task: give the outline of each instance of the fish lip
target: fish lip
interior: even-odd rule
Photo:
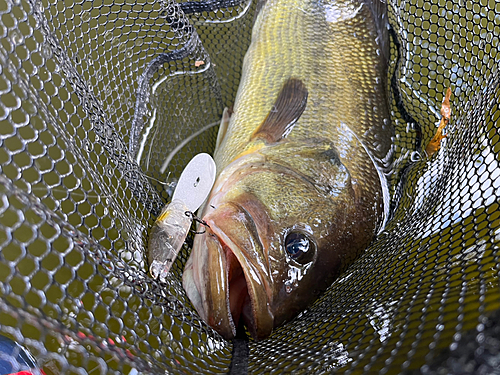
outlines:
[[[237,244],[209,217],[203,218],[209,226],[209,231],[215,235],[221,244],[223,249],[232,253],[238,262],[243,272],[247,286],[247,293],[250,298],[252,320],[250,325],[247,319],[243,317],[248,328],[254,339],[259,340],[268,337],[273,328],[274,322],[274,317],[270,309],[272,300],[270,280],[265,275],[266,270],[262,270],[255,266],[251,261],[247,251]],[[225,270],[226,274],[225,277],[227,289],[226,296],[229,305],[230,291],[230,282],[228,272],[229,266]],[[257,229],[257,233],[260,233],[257,226],[249,212],[238,204],[230,203],[239,210],[244,210]],[[232,320],[232,313],[229,309],[230,320],[234,325],[239,323]],[[243,316],[246,302],[239,313]],[[226,262],[229,255],[223,250]],[[261,306],[264,299],[266,306]],[[261,244],[260,234],[258,237]]]
[[[223,337],[228,340],[234,338],[236,334],[236,327],[231,316],[229,301],[229,283],[228,279],[226,254],[219,239],[207,228],[206,234],[195,237],[195,242],[192,253],[185,266],[183,274],[183,286],[185,291],[191,302],[202,319]]]

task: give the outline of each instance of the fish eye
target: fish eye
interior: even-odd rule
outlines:
[[[285,241],[285,248],[288,256],[299,263],[304,264],[311,261],[315,254],[316,248],[315,243],[311,240],[309,236],[303,232],[299,231],[292,231],[287,234]]]

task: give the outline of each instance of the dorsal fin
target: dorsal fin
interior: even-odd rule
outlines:
[[[262,139],[267,143],[272,143],[277,142],[287,135],[291,131],[293,126],[305,110],[307,101],[308,91],[304,84],[300,79],[294,78],[290,78],[285,83],[283,87],[279,93],[274,105],[262,123],[254,132],[251,137],[251,140]]]
[[[217,150],[225,137],[230,122],[230,118],[232,114],[232,110],[227,107],[225,107],[223,113],[219,128],[215,149]]]

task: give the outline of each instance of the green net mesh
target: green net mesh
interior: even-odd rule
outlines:
[[[396,128],[395,171],[392,180],[393,218],[369,249],[318,301],[293,321],[275,330],[269,339],[260,342],[238,339],[227,343],[198,317],[183,291],[180,279],[192,237],[188,241],[164,284],[148,276],[145,252],[149,228],[169,197],[183,167],[196,152],[212,152],[223,108],[232,106],[239,81],[242,60],[249,43],[256,2],[248,0],[186,2],[141,0],[59,1],[0,1],[0,333],[28,348],[46,374],[226,373],[372,373],[422,372],[428,374],[455,373],[500,373],[500,199],[499,71],[500,4],[492,0],[405,0],[390,2],[392,121]],[[452,117],[442,149],[430,159],[422,151],[435,132],[445,88],[452,87]]]

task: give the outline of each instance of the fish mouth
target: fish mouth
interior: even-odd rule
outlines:
[[[221,241],[223,251],[226,258],[226,273],[228,289],[227,292],[229,311],[228,319],[232,320],[231,326],[235,329],[239,324],[241,317],[246,325],[252,331],[257,331],[256,327],[257,325],[252,313],[252,298],[250,297],[247,279],[240,262],[228,245]],[[233,330],[232,334],[237,333]],[[255,296],[253,300],[257,299]]]
[[[225,251],[227,266],[227,272],[229,300],[229,306],[232,319],[235,327],[237,327],[241,316],[247,326],[253,326],[253,320],[251,314],[251,299],[248,291],[247,282],[242,268],[240,263],[232,252],[228,246],[224,245],[222,246]]]
[[[268,269],[264,256],[264,248],[258,234],[257,227],[250,213],[240,205],[232,203],[225,203],[203,218],[208,225],[205,234],[196,236],[192,255],[186,265],[183,277],[183,285],[191,301],[202,318],[226,339],[235,338],[237,328],[240,322],[244,323],[254,339],[259,340],[269,336],[273,328],[274,318],[270,308],[270,283]]]

